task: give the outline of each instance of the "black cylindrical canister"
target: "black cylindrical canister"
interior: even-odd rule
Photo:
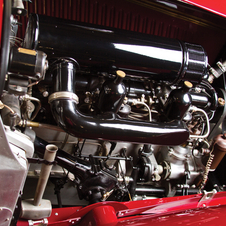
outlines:
[[[44,77],[46,69],[48,68],[48,63],[46,60],[47,56],[44,52],[40,51],[33,50],[25,48],[17,47],[12,47],[10,53],[8,70],[11,72],[18,74],[32,77],[32,79],[40,79]]]
[[[184,116],[190,106],[192,102],[192,98],[189,92],[188,92],[191,87],[192,89],[192,83],[186,81],[185,80],[184,85],[181,89],[176,89],[172,91],[171,92],[169,96],[165,105],[165,112],[168,120],[181,120]]]
[[[126,88],[123,82],[122,81],[125,76],[125,72],[119,70],[115,72],[117,76],[114,81],[112,80],[107,80],[103,85],[100,93],[98,105],[98,108],[103,112],[111,111],[112,112],[117,113],[121,106],[124,99],[126,95]]]
[[[147,77],[150,79],[167,81],[172,82],[178,79],[191,80],[198,83],[206,74],[207,68],[207,56],[202,46],[184,43],[177,40],[138,33],[121,30],[100,26],[81,23],[69,20],[64,20],[59,18],[55,18],[34,14],[30,15],[24,41],[24,47],[26,48],[42,50],[48,55],[48,59],[56,57],[71,57],[78,61],[82,70],[94,72],[111,72],[118,69],[123,71],[128,75]]]

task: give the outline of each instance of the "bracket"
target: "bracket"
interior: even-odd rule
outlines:
[[[200,199],[198,203],[198,207],[206,207],[208,202],[210,202],[213,198],[217,192],[217,190],[215,189],[211,190],[213,191],[208,192],[204,190],[202,198]]]

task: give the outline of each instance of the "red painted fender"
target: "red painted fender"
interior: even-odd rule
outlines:
[[[48,219],[48,226],[67,226],[71,225],[84,226],[115,226],[138,225],[146,226],[151,225],[155,226],[174,225],[182,225],[184,226],[199,225],[211,226],[216,225],[225,225],[225,220],[224,222],[226,207],[226,192],[210,193],[175,197],[126,202],[121,203],[115,202],[104,202],[98,203],[84,207],[58,208],[53,210],[51,215]],[[29,226],[28,221],[24,220],[19,220],[16,226]],[[36,220],[34,224],[39,223]]]
[[[182,0],[182,2],[188,3],[199,7],[205,10],[212,12],[221,16],[226,17],[226,7],[225,0],[219,0],[215,1],[211,0]]]
[[[4,5],[3,4],[3,0],[0,0],[0,45],[1,47],[1,42],[2,30],[3,16],[3,9]]]

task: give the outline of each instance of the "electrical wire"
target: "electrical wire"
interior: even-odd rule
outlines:
[[[26,95],[21,98],[25,101],[29,100],[32,101],[39,103],[38,104],[38,106],[36,107],[34,112],[32,116],[29,120],[31,121],[34,120],[38,113],[41,108],[41,102],[38,98],[32,97],[28,95]]]
[[[0,100],[0,109],[1,109],[5,107],[6,108],[13,114],[15,113],[15,111],[7,105],[3,104],[2,100],[1,102]]]
[[[135,100],[133,100],[133,105],[141,105],[145,106],[148,112],[149,113],[140,114],[135,112],[131,112],[131,113],[128,117],[131,119],[137,120],[141,120],[143,119],[139,119],[146,116],[149,116],[149,121],[152,121],[152,117],[150,107],[145,103],[141,101]]]
[[[147,109],[149,114],[149,121],[152,121],[152,117],[150,116],[152,116],[151,113],[150,107],[145,103],[140,101],[137,101],[136,104],[144,105]]]
[[[191,135],[188,137],[193,138],[198,138],[203,139],[208,137],[210,132],[210,127],[209,118],[205,111],[201,109],[194,106],[191,106],[189,110],[191,110],[195,112],[202,112],[204,115],[206,119],[206,124],[207,130],[205,134],[203,135]]]

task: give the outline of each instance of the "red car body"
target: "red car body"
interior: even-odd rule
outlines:
[[[133,225],[137,226],[142,225],[146,226],[151,225],[160,226],[173,224],[174,225],[206,225],[210,226],[217,225],[225,225],[224,219],[226,208],[225,204],[226,204],[225,192],[221,192],[212,197],[210,196],[206,199],[202,199],[203,195],[201,194],[194,195],[183,197],[166,198],[151,200],[126,202],[122,203],[114,202],[106,202],[94,204],[86,207],[79,207],[59,208],[53,209],[51,216],[48,219],[48,225],[90,225],[94,226],[99,225],[124,225]],[[28,221],[19,221],[17,225],[28,225]]]

